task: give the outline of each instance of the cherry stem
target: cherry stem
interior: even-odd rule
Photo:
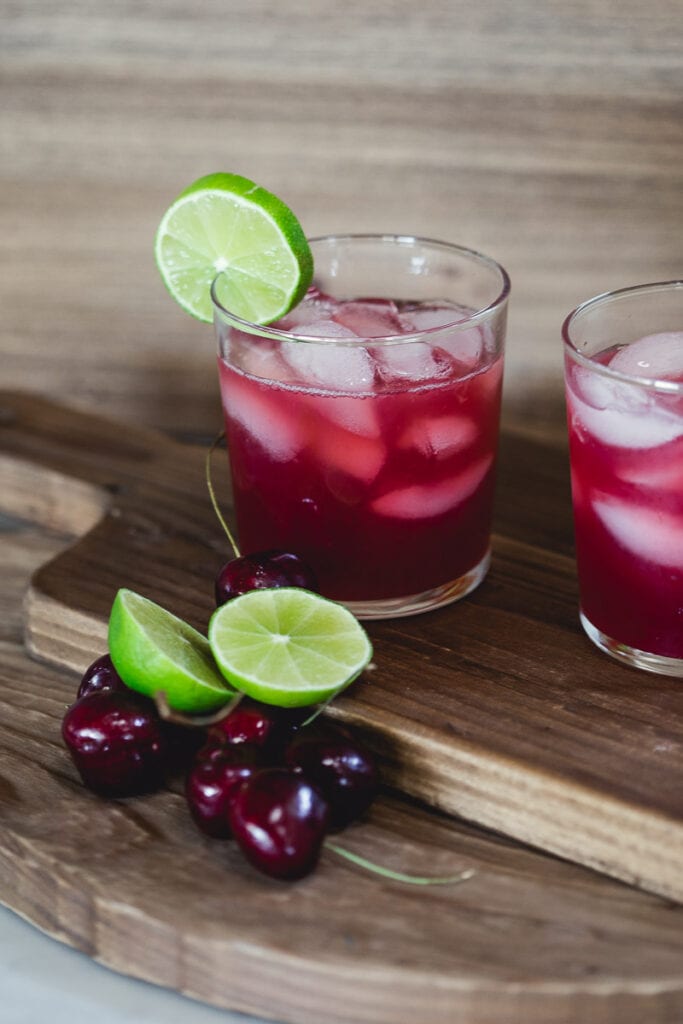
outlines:
[[[245,695],[240,692],[236,693],[230,701],[213,713],[202,715],[189,715],[171,708],[166,695],[165,691],[157,691],[154,695],[154,700],[158,713],[163,720],[171,723],[193,728],[201,728],[213,725],[221,721],[236,708]]]
[[[205,467],[206,482],[211,502],[215,513],[230,543],[236,558],[240,558],[240,551],[232,533],[219,507],[212,482],[211,473],[211,462],[212,456],[217,447],[225,438],[225,431],[217,435],[206,454]]]
[[[328,839],[324,844],[327,849],[356,865],[372,873],[394,881],[421,886],[459,884],[468,880],[477,874],[475,870],[469,869],[452,876],[436,877],[427,877],[408,874],[383,867],[361,856],[339,846]]]
[[[308,726],[314,722],[327,708],[330,705],[336,694],[332,694],[329,698],[317,707],[313,713],[302,722],[300,728]]]

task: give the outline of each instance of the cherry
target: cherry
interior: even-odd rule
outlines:
[[[230,801],[229,820],[233,834],[244,855],[255,868],[272,877],[285,880],[299,879],[311,872],[318,861],[328,822],[329,810],[327,802],[317,789],[299,774],[279,768],[267,768],[256,773],[241,785]]]
[[[378,781],[376,766],[369,752],[345,731],[321,724],[317,724],[299,732],[288,745],[285,755],[286,764],[290,769],[299,772],[319,789],[330,805],[330,827],[340,830],[363,814],[377,793]]]
[[[88,667],[82,678],[77,695],[79,699],[94,693],[105,692],[136,693],[127,687],[116,671],[110,656],[107,654],[100,657]],[[204,734],[196,729],[183,727],[165,721],[161,725],[170,749],[171,764],[177,762],[181,767],[191,760],[204,738]],[[157,712],[153,701],[138,694],[134,695],[147,707],[151,715],[156,716]]]
[[[219,722],[210,727],[205,745],[199,755],[212,758],[212,750],[222,748],[225,744],[230,746],[248,744],[260,748],[265,756],[272,760],[276,760],[282,757],[286,743],[290,740],[295,731],[310,713],[309,708],[287,709],[264,704],[244,697],[236,708]]]
[[[233,745],[252,744],[262,748],[268,746],[278,725],[277,719],[269,707],[247,699],[242,699],[239,705],[223,719],[210,728],[209,736],[224,743],[228,743]]]
[[[163,724],[148,701],[131,692],[101,691],[82,697],[67,710],[62,725],[62,736],[85,785],[95,791],[108,796],[129,796],[151,791],[162,785],[168,763],[169,747]]]
[[[262,765],[259,748],[245,744],[230,748],[224,747],[209,760],[197,760],[187,777],[185,793],[189,809],[196,824],[206,834],[215,838],[227,838],[231,836],[228,812],[231,800],[240,784],[250,778]]]
[[[122,692],[126,691],[125,685],[116,671],[109,655],[105,654],[92,663],[86,670],[81,680],[77,696],[80,698],[96,692],[109,691],[115,691]]]
[[[318,583],[314,572],[304,561],[294,554],[274,549],[263,552],[258,552],[236,558],[225,564],[219,572],[215,582],[216,605],[220,606],[229,600],[251,590],[268,588],[297,587],[317,591]]]
[[[197,751],[195,759],[196,763],[203,762],[210,762],[223,757],[227,745],[221,738],[214,735],[208,734],[204,742]]]

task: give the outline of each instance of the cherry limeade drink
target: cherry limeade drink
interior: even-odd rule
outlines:
[[[613,345],[592,357],[592,367],[566,354],[566,377],[575,526],[582,613],[586,632],[597,631],[617,644],[670,659],[683,659],[683,333],[668,332],[647,336],[626,345]],[[659,380],[656,388],[628,380],[634,377]]]
[[[382,299],[338,302],[312,289],[302,304],[274,327],[313,337],[334,338],[336,343],[280,342],[232,331],[230,361],[218,360],[241,543],[246,551],[278,546],[298,553],[316,569],[324,595],[350,602],[403,597],[429,590],[465,574],[486,559],[488,551],[503,362],[486,343],[486,332],[478,327],[436,337],[433,343],[371,343],[373,337],[413,335],[463,318],[463,310],[448,304],[397,303]]]
[[[482,561],[488,550],[503,361],[488,357],[480,331],[476,328],[439,346],[314,346],[293,342],[287,347],[235,333],[232,344],[243,351],[229,363],[220,359],[220,375],[240,537],[246,550],[280,546],[300,554],[315,568],[326,596],[351,601],[393,598],[419,593],[461,576]],[[416,306],[379,300],[338,303],[312,291],[303,304],[276,327],[345,340],[407,334],[456,320],[463,312],[448,306]]]

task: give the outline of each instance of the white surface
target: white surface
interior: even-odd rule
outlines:
[[[91,1021],[97,1024],[265,1024],[260,1019],[209,1007],[163,989],[119,975],[97,964],[84,955],[47,937],[4,907],[0,907],[0,1021],[4,1024],[39,1024],[42,1020],[55,1024],[84,1024]]]

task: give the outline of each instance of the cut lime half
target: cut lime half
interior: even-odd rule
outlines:
[[[217,669],[207,639],[186,623],[153,602],[130,590],[120,589],[117,594],[111,610],[108,633],[109,652],[116,671],[127,686],[150,698],[162,690],[171,708],[190,713],[209,711],[229,702],[234,695]]]
[[[345,607],[301,588],[280,588],[250,591],[226,603],[215,612],[209,625],[209,640],[215,660],[230,685],[258,701],[285,707],[303,706],[328,700],[354,680],[368,664],[372,656],[372,648],[368,637],[361,625]]]
[[[187,312],[203,321],[211,321],[213,316],[210,288],[215,278],[220,275],[220,301],[228,311],[256,324],[267,324],[283,316],[303,297],[312,279],[313,261],[306,237],[296,217],[280,199],[251,181],[236,174],[217,173],[200,178],[181,193],[164,215],[155,238],[155,259],[164,283],[173,297]]]

